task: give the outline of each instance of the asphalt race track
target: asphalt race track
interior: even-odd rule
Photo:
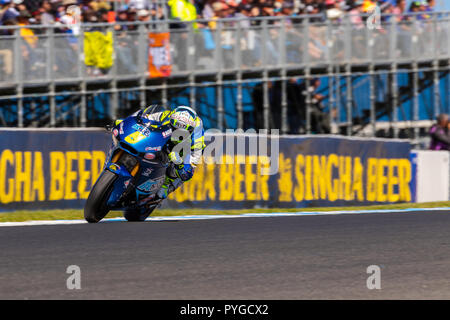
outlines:
[[[117,222],[71,225],[4,227],[0,229],[0,299],[385,299],[450,299],[450,212],[420,212],[322,216],[224,219],[188,221],[134,223]],[[66,268],[70,265],[78,265],[81,269],[81,290],[68,290],[66,286],[67,275]],[[367,275],[366,270],[369,265],[378,265],[381,269],[381,290],[368,290],[366,286]]]

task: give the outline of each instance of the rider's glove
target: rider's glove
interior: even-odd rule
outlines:
[[[178,152],[170,152],[168,156],[170,161],[177,165],[178,165],[182,164],[183,160],[179,154]]]

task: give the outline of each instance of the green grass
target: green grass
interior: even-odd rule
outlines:
[[[166,209],[156,210],[152,216],[166,216],[189,215],[207,215],[211,214],[232,215],[247,213],[261,213],[284,212],[297,212],[312,211],[316,212],[325,211],[360,210],[391,209],[422,208],[450,207],[450,201],[446,202],[438,202],[422,203],[418,204],[414,203],[405,203],[385,205],[366,206],[354,207],[333,207],[305,208],[301,209],[295,208],[248,209],[234,210],[222,210],[200,209],[186,209],[180,210]],[[84,219],[82,210],[48,210],[46,211],[20,211],[0,213],[0,222],[17,222],[37,220],[62,220]],[[107,218],[122,217],[122,212],[118,211],[108,213]]]

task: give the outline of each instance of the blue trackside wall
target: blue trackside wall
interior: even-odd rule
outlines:
[[[410,158],[410,143],[401,140],[358,139],[333,136],[274,136],[264,142],[268,147],[268,153],[251,154],[249,146],[260,145],[255,139],[264,137],[244,135],[238,140],[236,135],[206,135],[207,147],[204,154],[216,156],[215,161],[204,163],[197,167],[194,178],[171,195],[165,206],[172,208],[208,208],[223,209],[227,208],[248,209],[259,207],[307,207],[357,205],[403,202],[414,201],[414,172]],[[107,133],[101,130],[66,130],[0,130],[0,212],[18,210],[82,208],[94,183],[102,170],[111,139]],[[233,144],[234,155],[225,157],[218,151],[210,153],[212,145],[225,146],[219,139]],[[236,148],[238,141],[245,143],[245,149]],[[263,174],[266,167],[273,170],[270,175]]]

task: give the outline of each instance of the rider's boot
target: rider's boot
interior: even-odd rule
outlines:
[[[168,177],[166,177],[164,183],[158,191],[157,194],[158,198],[162,199],[166,199],[169,193],[169,189],[171,185],[171,179]]]
[[[180,178],[171,178],[167,176],[166,175],[165,181],[158,192],[157,193],[158,198],[162,199],[166,199],[168,195],[174,191],[177,187],[181,185],[182,182]]]

